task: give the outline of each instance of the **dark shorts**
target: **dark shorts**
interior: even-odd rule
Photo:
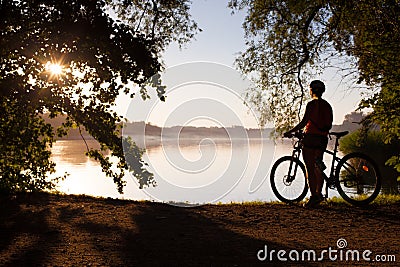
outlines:
[[[328,143],[328,137],[326,136],[314,134],[305,134],[303,139],[302,142],[304,147],[314,149],[318,149],[324,151],[325,151],[326,148]]]

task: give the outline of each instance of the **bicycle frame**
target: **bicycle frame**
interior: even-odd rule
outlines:
[[[331,164],[330,169],[329,176],[327,176],[323,170],[321,170],[323,177],[325,181],[325,198],[328,198],[328,188],[330,188],[330,183],[334,181],[335,177],[335,170],[337,164],[341,159],[340,157],[336,156],[338,151],[340,137],[335,136],[335,141],[334,148],[331,152],[331,150],[325,149],[324,153],[328,154],[328,155],[332,156]],[[292,157],[293,158],[299,159],[302,148],[301,139],[298,139],[293,146]],[[295,175],[291,175],[294,161],[292,161],[289,167],[288,175],[288,179],[287,182],[292,182],[292,180]],[[294,172],[292,173],[296,174],[298,166],[297,164],[294,164]],[[330,137],[329,135],[330,139],[332,139],[331,135]]]
[[[327,150],[327,149],[323,152],[332,156],[331,170],[330,171],[329,178],[333,178],[334,177],[335,167],[335,161],[338,162],[339,162],[341,158],[337,157],[336,155],[338,151],[339,143],[339,138],[335,137],[335,143],[333,151]]]
[[[302,148],[301,140],[300,139],[294,144],[292,154],[292,158],[294,158],[299,159]],[[294,164],[295,166],[294,171],[294,175],[290,175],[292,174],[293,162],[295,161],[291,161],[289,168],[288,174],[288,178],[287,182],[292,182],[294,179],[295,175],[297,172],[298,164]]]
[[[333,151],[327,150],[327,149],[323,152],[330,155],[332,156],[332,157],[330,169],[329,176],[326,175],[323,170],[321,170],[323,177],[325,181],[325,198],[328,198],[328,188],[329,188],[331,184],[328,183],[333,183],[333,182],[335,178],[335,172],[337,163],[342,159],[336,156],[338,149],[339,144],[338,142],[339,138],[335,137],[335,143]]]

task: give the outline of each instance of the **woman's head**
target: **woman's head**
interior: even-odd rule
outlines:
[[[318,98],[322,96],[322,95],[325,91],[325,86],[323,82],[319,80],[314,80],[310,83],[310,87],[312,94],[313,94],[318,97]]]

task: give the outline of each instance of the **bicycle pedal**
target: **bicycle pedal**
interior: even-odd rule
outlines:
[[[332,189],[336,189],[336,185],[335,184],[331,184],[327,186],[329,187],[328,188]]]
[[[336,185],[334,181],[330,179],[329,180],[328,178],[327,183],[328,188],[333,189],[337,188],[336,187]]]
[[[327,168],[323,161],[321,160],[317,160],[316,163],[317,167],[322,171],[323,171]]]

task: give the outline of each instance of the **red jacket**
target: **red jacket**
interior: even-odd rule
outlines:
[[[321,99],[314,99],[307,104],[306,109],[304,116],[302,120],[292,131],[295,131],[299,129],[305,128],[303,133],[312,134],[323,135],[327,135],[332,127],[333,117],[333,113],[331,105],[325,100],[320,98]]]

